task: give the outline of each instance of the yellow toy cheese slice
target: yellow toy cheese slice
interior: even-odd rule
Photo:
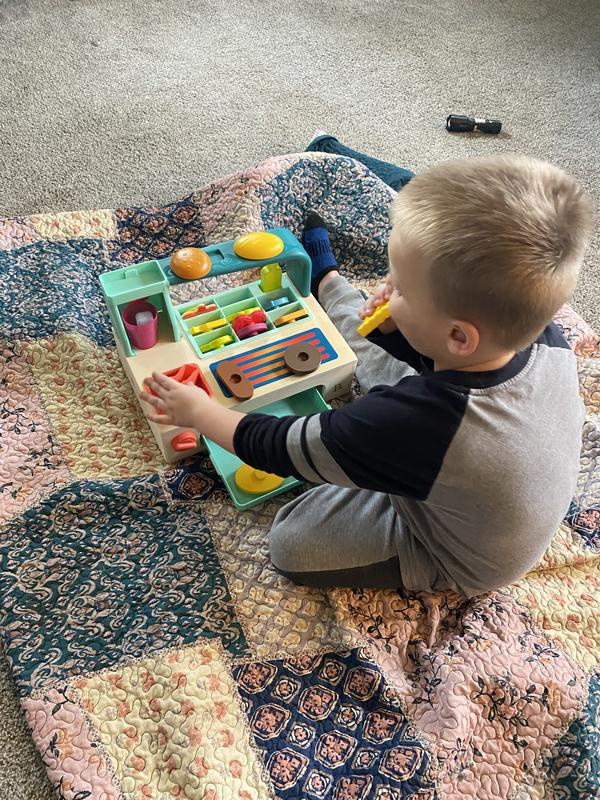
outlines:
[[[246,464],[242,464],[236,471],[234,476],[235,482],[239,489],[250,494],[264,494],[272,491],[278,488],[285,481],[282,477],[256,469]]]
[[[362,323],[358,326],[357,331],[361,336],[365,337],[376,328],[390,316],[389,307],[389,302],[386,302],[375,309],[373,313],[362,321]]]

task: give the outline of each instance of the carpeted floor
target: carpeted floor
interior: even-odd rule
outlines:
[[[475,0],[404,3],[350,0],[328,2],[163,0],[159,3],[107,0],[0,0],[0,215],[166,202],[193,188],[273,154],[302,150],[315,128],[323,128],[351,146],[418,170],[441,159],[495,152],[520,152],[553,160],[580,177],[598,204],[600,169],[597,153],[600,107],[598,72],[600,7],[596,0],[577,0],[566,5],[558,0]],[[22,722],[2,658],[0,662],[0,798],[44,800],[53,796]],[[586,320],[599,329],[600,246],[596,236],[573,304]],[[505,127],[502,136],[450,135],[444,131],[445,115],[453,111],[500,117]]]

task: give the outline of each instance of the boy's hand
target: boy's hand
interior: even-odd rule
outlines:
[[[156,412],[147,415],[150,420],[162,424],[193,428],[201,431],[202,421],[207,405],[211,406],[215,403],[200,387],[182,384],[162,374],[154,372],[151,378],[147,378],[144,383],[155,392],[156,396],[144,390],[140,394],[140,398],[154,407]]]
[[[359,309],[359,315],[362,320],[369,316],[381,305],[388,301],[392,293],[393,289],[389,275],[385,282],[379,285],[372,294]],[[385,334],[390,333],[398,329],[392,318],[388,318],[379,326],[379,330]]]

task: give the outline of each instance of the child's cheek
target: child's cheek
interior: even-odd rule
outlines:
[[[392,320],[398,324],[401,322],[404,316],[403,311],[403,299],[394,292],[391,296],[389,302],[389,309]]]

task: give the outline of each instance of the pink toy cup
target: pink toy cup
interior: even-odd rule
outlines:
[[[156,344],[158,337],[158,315],[156,307],[145,300],[136,300],[128,303],[123,309],[121,313],[122,319],[128,336],[133,346],[138,349],[149,349]],[[143,311],[148,311],[152,313],[152,320],[145,324],[139,325],[136,324],[136,314]]]

